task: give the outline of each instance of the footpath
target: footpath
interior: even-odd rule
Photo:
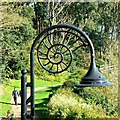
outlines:
[[[14,100],[13,99],[11,100],[12,106],[12,110],[17,119],[17,120],[21,120],[21,97],[18,97],[18,105],[16,105],[18,106],[14,105]],[[35,87],[35,92],[40,91],[47,88],[59,86],[62,84],[56,84],[58,85],[47,86],[36,88]],[[30,95],[30,90],[28,90],[27,93],[27,99]],[[29,108],[27,108],[27,111],[29,111]],[[29,106],[29,105],[28,104],[28,106]]]

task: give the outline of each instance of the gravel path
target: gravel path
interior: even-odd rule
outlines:
[[[21,104],[20,106],[21,102],[21,98],[19,96],[18,98],[17,102],[18,100],[18,105],[16,106],[17,105],[12,105],[12,110],[16,117],[19,118],[20,118],[21,114]],[[14,104],[14,99],[13,100],[12,98],[11,103]]]

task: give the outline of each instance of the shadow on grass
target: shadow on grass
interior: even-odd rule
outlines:
[[[36,116],[37,116],[35,120],[51,120],[51,119],[48,115],[48,110],[47,105],[50,99],[51,96],[52,98],[52,96],[59,87],[60,86],[56,86],[54,87],[50,87],[50,88],[45,90],[45,92],[48,92],[49,93],[49,97],[48,98],[44,98],[42,99],[42,98],[34,100],[37,101],[41,101],[42,100],[42,102],[35,104],[35,110],[36,108],[35,112]]]
[[[43,120],[49,120],[47,107],[48,100],[49,102],[48,98],[44,98],[43,100],[42,98],[43,102],[36,104],[35,103],[35,108],[38,110],[35,110],[36,116],[37,116],[36,120],[40,120],[38,119]]]
[[[13,103],[5,102],[0,101],[1,104],[5,104],[14,105]]]
[[[48,98],[44,98],[43,100],[42,98],[43,102],[36,104],[35,103],[35,108],[42,109],[44,109],[48,106],[46,106],[49,101],[49,99]],[[37,100],[39,100],[38,98]]]
[[[17,88],[21,88],[20,87],[13,85],[12,85],[9,83],[4,82],[5,85],[15,88],[13,87]]]
[[[53,92],[57,90],[57,89],[61,87],[59,86],[55,86],[57,87],[48,87],[50,88],[45,91],[47,92]]]
[[[2,117],[0,117],[0,120],[8,120],[8,118]],[[21,118],[15,118],[15,120],[21,120]]]
[[[4,104],[15,105],[14,103],[4,102],[0,101],[1,104]],[[18,105],[21,105],[19,102]]]
[[[48,111],[46,110],[35,110],[36,115],[36,119],[34,120],[50,120],[49,116],[48,115]]]

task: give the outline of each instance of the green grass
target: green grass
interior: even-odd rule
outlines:
[[[49,86],[58,84],[62,84],[63,82],[54,81],[50,81],[40,80],[35,78],[34,83],[35,81],[34,85],[35,83],[35,88],[46,86]],[[30,82],[30,76],[27,76],[27,81]]]
[[[59,84],[63,84],[60,82],[56,82],[46,81],[40,80],[36,80],[35,83],[35,88],[45,86],[49,86]]]
[[[0,112],[0,116],[6,116],[7,110],[11,109],[11,103],[12,95],[11,95],[14,88],[15,86],[17,90],[20,91],[21,87],[21,80],[12,80],[8,79],[8,80],[3,83],[5,84],[1,84],[2,90],[2,96],[0,100],[0,110],[1,108]],[[53,82],[41,80],[35,79],[35,88],[43,86],[49,86],[57,84],[60,84],[60,82]],[[47,92],[44,96],[44,94],[42,95],[44,99],[45,97],[46,99],[46,94],[48,94]],[[30,77],[28,75],[28,80],[26,81],[30,81]]]
[[[51,87],[46,89],[45,89],[41,91],[37,91],[35,94],[35,108],[36,114],[39,118],[40,119],[49,119],[48,116],[47,108],[47,104],[49,101],[49,95],[53,93],[53,91],[54,91],[59,87]]]
[[[7,110],[11,109],[11,104],[12,106],[11,102],[12,96],[12,92],[15,86],[19,92],[20,88],[20,81],[16,80],[8,80],[3,83],[5,84],[1,84],[2,88],[2,96],[0,100],[0,108],[2,109],[0,113],[0,116],[6,116]]]

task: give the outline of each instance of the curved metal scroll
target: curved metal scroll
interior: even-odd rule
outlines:
[[[82,30],[72,25],[64,24],[58,24],[60,25],[55,25],[48,28],[44,30],[44,31],[40,33],[34,42],[32,48],[32,52],[34,49],[34,47],[37,51],[38,60],[43,69],[44,69],[51,73],[60,73],[68,69],[71,64],[72,60],[72,53],[74,53],[78,48],[83,47],[89,46],[91,51],[91,58],[93,61],[94,53],[94,49],[90,39],[88,37]]]
[[[73,53],[79,48],[83,46],[89,46],[90,48],[91,58],[91,62],[95,61],[94,60],[94,48],[92,43],[88,36],[80,29],[72,25],[66,24],[58,24],[45,29],[45,30],[40,33],[34,41],[31,48],[30,57],[30,72],[31,80],[29,84],[29,85],[31,89],[31,97],[30,95],[31,101],[31,119],[34,120],[35,116],[35,112],[34,110],[35,106],[34,101],[34,50],[38,50],[37,51],[38,60],[43,69],[44,69],[51,73],[59,73],[64,71],[68,69],[72,61],[72,53]]]
[[[79,83],[75,84],[76,87],[96,86],[101,86],[112,85],[112,83],[107,81],[106,79],[98,70],[95,63],[95,57],[94,48],[92,43],[88,36],[80,29],[72,25],[66,24],[58,24],[60,25],[55,25],[48,28],[41,32],[34,41],[31,48],[30,57],[30,72],[31,80],[28,84],[28,82],[26,82],[26,71],[22,71],[21,83],[23,88],[22,90],[25,92],[26,87],[30,87],[31,88],[30,90],[31,96],[26,100],[28,101],[25,100],[26,98],[25,94],[22,94],[22,105],[26,105],[25,106],[21,107],[21,115],[23,120],[26,120],[26,116],[27,118],[31,118],[31,120],[34,120],[35,118],[35,114],[34,107],[35,109],[34,100],[34,53],[35,55],[34,51],[37,50],[37,54],[38,60],[43,69],[44,69],[51,73],[60,73],[68,69],[72,62],[72,54],[76,52],[76,50],[80,48],[80,47],[84,47],[88,46],[90,49],[90,54],[91,60],[90,67],[87,73],[82,79]],[[31,103],[31,110],[30,115],[27,115],[26,104],[29,102]]]

